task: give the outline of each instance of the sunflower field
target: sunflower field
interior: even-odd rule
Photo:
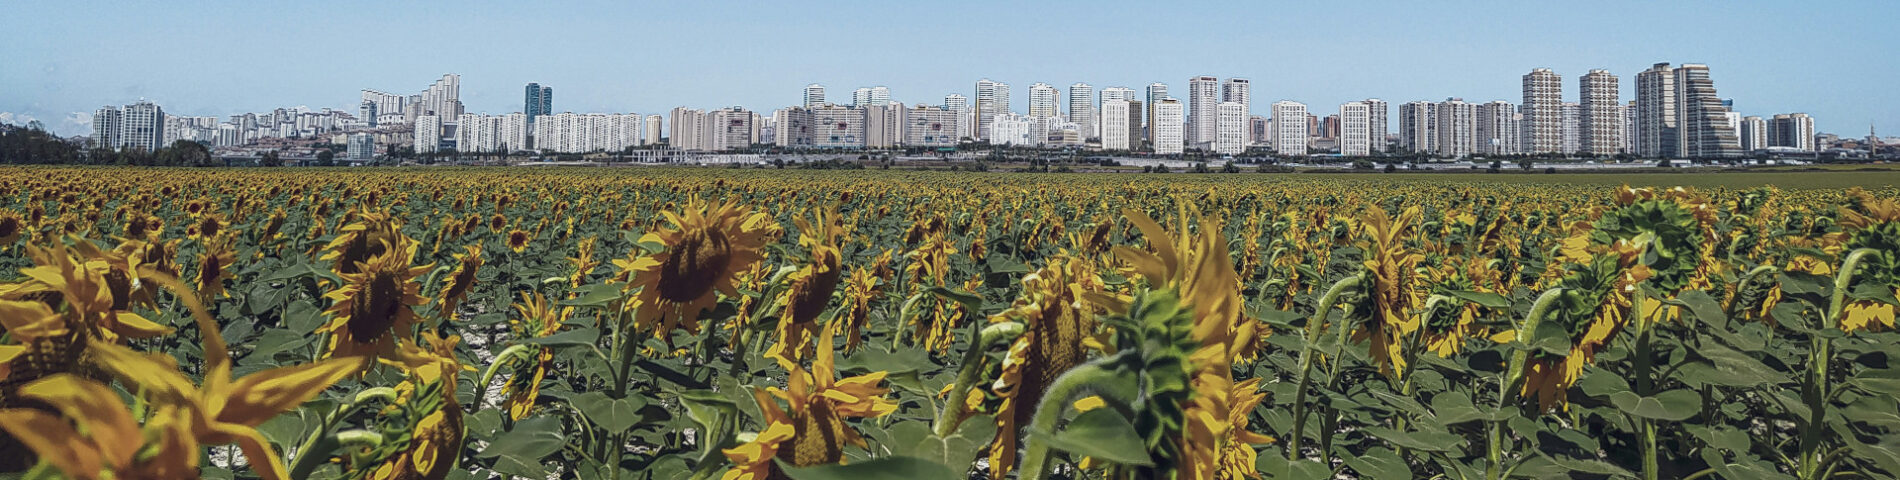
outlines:
[[[1302,177],[671,169],[251,169],[7,168],[0,174],[0,471],[13,478],[173,478],[1040,479],[1439,478],[1846,479],[1900,476],[1900,203],[1896,189],[1646,188]]]

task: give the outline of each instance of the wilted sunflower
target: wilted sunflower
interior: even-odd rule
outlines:
[[[569,288],[578,289],[589,274],[601,264],[593,258],[598,237],[587,237],[578,243],[576,256],[567,258],[567,261],[575,268],[569,278]],[[577,292],[570,292],[570,296],[579,294]]]
[[[445,280],[445,284],[438,295],[438,315],[445,320],[452,320],[469,293],[477,281],[477,274],[483,263],[481,246],[465,246],[465,253],[452,254],[457,265]]]
[[[1840,210],[1840,225],[1849,233],[1842,250],[1870,249],[1875,253],[1862,258],[1860,272],[1841,272],[1854,275],[1853,281],[1856,285],[1871,286],[1874,291],[1892,291],[1892,295],[1900,296],[1900,258],[1896,258],[1900,251],[1900,202],[1892,198],[1878,198],[1856,187],[1847,193],[1854,204]],[[1890,330],[1896,327],[1896,306],[1888,302],[1866,298],[1855,298],[1843,307],[1840,328],[1850,332],[1865,330]]]
[[[692,333],[699,330],[698,315],[716,304],[716,294],[739,296],[733,284],[736,276],[764,258],[761,250],[778,228],[766,214],[754,213],[736,202],[686,208],[685,217],[669,210],[662,213],[671,226],[642,236],[641,243],[656,243],[663,246],[662,250],[623,264],[629,278],[624,290],[638,290],[628,307],[637,309],[636,322],[641,328],[653,331],[657,337],[670,340],[670,332],[682,324]]]
[[[387,356],[397,353],[398,347],[411,340],[419,322],[412,307],[426,304],[428,300],[418,294],[420,285],[415,279],[433,268],[433,264],[412,267],[410,263],[419,245],[405,237],[399,237],[400,244],[382,244],[381,253],[355,265],[355,273],[341,274],[345,284],[324,296],[334,302],[326,312],[333,318],[315,332],[331,334],[325,357],[359,356]]]
[[[512,419],[519,420],[531,413],[539,394],[540,385],[552,363],[553,350],[540,347],[532,362],[519,363],[513,375],[503,388],[503,392],[507,399],[505,404]],[[527,339],[545,337],[556,333],[573,314],[573,307],[556,307],[540,294],[531,295],[523,293],[521,303],[513,306],[520,318],[510,321],[517,338]]]
[[[783,313],[778,324],[778,341],[768,348],[765,356],[797,364],[809,354],[809,337],[823,330],[817,319],[828,305],[842,276],[841,253],[836,243],[837,237],[844,233],[836,221],[836,214],[820,210],[810,222],[801,217],[793,220],[800,231],[798,243],[809,249],[811,262],[790,275],[790,287],[777,302]]]
[[[1352,341],[1369,341],[1370,355],[1385,373],[1403,371],[1406,366],[1402,341],[1419,328],[1419,320],[1410,313],[1422,304],[1421,292],[1416,288],[1416,265],[1424,257],[1405,245],[1406,234],[1422,215],[1422,210],[1415,206],[1406,209],[1394,219],[1382,208],[1373,205],[1366,214],[1365,224],[1371,237],[1365,248],[1371,254],[1363,263],[1369,282],[1367,289],[1370,315],[1353,334]]]
[[[235,239],[225,235],[224,237],[206,237],[204,246],[205,250],[200,256],[198,273],[195,277],[199,294],[204,296],[203,300],[209,303],[212,299],[230,296],[224,289],[224,282],[231,278],[230,268],[235,261],[233,246]]]
[[[400,225],[388,212],[362,210],[353,212],[356,219],[338,230],[338,235],[324,248],[327,252],[319,259],[333,262],[333,270],[339,274],[353,274],[358,272],[359,265],[365,264],[373,258],[381,256],[391,249],[412,241],[400,232]],[[313,228],[320,232],[323,225],[319,215]]]
[[[396,387],[399,403],[407,403],[422,387],[433,383],[440,385],[440,406],[417,420],[406,448],[387,459],[365,477],[380,480],[439,480],[446,478],[460,454],[465,434],[464,413],[455,395],[458,373],[474,368],[461,364],[453,352],[462,339],[457,334],[444,339],[431,332],[422,332],[427,349],[408,346],[402,364],[409,377]]]
[[[1093,329],[1093,316],[1100,311],[1082,301],[1085,294],[1102,292],[1105,287],[1087,260],[1065,256],[1052,257],[1047,266],[1022,278],[1023,293],[1007,310],[991,318],[992,322],[1016,321],[1024,324],[1025,332],[1012,343],[1002,363],[1002,371],[991,389],[1001,400],[994,413],[998,428],[989,453],[992,476],[1001,477],[1014,467],[1019,429],[1029,424],[1047,388],[1058,376],[1086,360],[1083,340]]]
[[[1647,267],[1638,263],[1644,253],[1645,245],[1619,240],[1615,245],[1594,245],[1583,261],[1563,282],[1563,288],[1576,294],[1564,294],[1550,321],[1562,322],[1569,334],[1572,347],[1566,356],[1534,354],[1525,362],[1520,397],[1535,398],[1542,410],[1568,409],[1567,390],[1579,379],[1584,368],[1593,362],[1595,355],[1604,351],[1620,332],[1630,324],[1634,296],[1640,294],[1637,286],[1653,276]],[[1496,339],[1503,341],[1514,340],[1519,333],[1506,333]]]
[[[828,335],[821,337],[814,361],[809,371],[794,364],[780,363],[790,374],[786,389],[772,387],[752,392],[768,426],[751,441],[722,452],[735,464],[720,477],[724,480],[760,480],[784,478],[773,459],[798,467],[841,463],[845,445],[864,447],[866,443],[855,429],[846,423],[847,418],[874,418],[886,415],[896,410],[896,403],[884,397],[890,390],[879,386],[887,372],[875,372],[843,379],[835,379],[833,340]]]

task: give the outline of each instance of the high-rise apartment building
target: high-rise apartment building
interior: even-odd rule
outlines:
[[[1309,116],[1306,105],[1291,101],[1280,101],[1272,104],[1271,135],[1275,152],[1284,156],[1306,156],[1308,147]]]
[[[1131,119],[1130,114],[1131,102],[1124,98],[1109,99],[1109,89],[1105,89],[1103,93],[1104,99],[1101,105],[1101,145],[1104,150],[1119,151],[1127,151],[1132,149],[1130,142],[1131,136],[1131,130],[1139,130],[1130,128]]]
[[[1177,155],[1183,153],[1184,149],[1185,108],[1178,100],[1171,98],[1161,98],[1153,110],[1155,116],[1150,123],[1150,132],[1153,137],[1152,144],[1154,153],[1162,155]]]
[[[1623,133],[1621,147],[1621,152],[1633,154],[1636,153],[1637,131],[1638,133],[1637,101],[1631,100],[1624,105],[1622,113],[1624,120]]]
[[[1728,126],[1727,110],[1718,96],[1706,64],[1685,64],[1675,70],[1677,110],[1680,120],[1680,158],[1715,158],[1741,156],[1741,148],[1738,134]]]
[[[166,116],[161,108],[152,102],[141,100],[136,103],[123,107],[119,137],[119,148],[149,151],[153,151],[166,145],[163,130]]]
[[[1448,158],[1460,158],[1469,157],[1476,149],[1476,113],[1474,105],[1457,98],[1452,98],[1437,104],[1434,109],[1437,139],[1434,143],[1436,148],[1434,151],[1438,156]]]
[[[1339,152],[1342,156],[1367,156],[1371,154],[1370,106],[1364,101],[1342,103],[1337,116],[1340,120],[1340,131],[1337,140]]]
[[[1068,94],[1068,121],[1076,124],[1085,138],[1099,138],[1094,87],[1088,84],[1079,82],[1073,84]]]
[[[1435,152],[1437,139],[1435,110],[1436,104],[1422,101],[1414,101],[1399,105],[1399,117],[1398,134],[1400,147],[1411,153],[1420,154]]]
[[[640,139],[640,145],[650,145],[659,144],[663,138],[663,116],[655,114],[646,116]]]
[[[819,148],[861,148],[865,146],[866,118],[862,109],[833,106],[822,106],[813,110],[814,137],[813,146]]]
[[[1761,116],[1747,116],[1742,119],[1739,135],[1743,152],[1755,152],[1766,149],[1769,145],[1768,124]]]
[[[1388,134],[1390,127],[1388,119],[1389,111],[1389,106],[1386,101],[1374,98],[1361,101],[1367,106],[1368,114],[1368,135],[1371,151],[1383,153],[1388,151]]]
[[[1199,76],[1189,79],[1189,86],[1186,125],[1187,136],[1184,141],[1192,148],[1207,148],[1217,137],[1217,105],[1219,101],[1219,80],[1211,76]]]
[[[736,106],[724,109],[716,110],[708,113],[708,126],[712,129],[706,141],[706,149],[710,151],[729,151],[749,148],[755,141],[757,130],[757,114]]]
[[[103,149],[116,149],[121,143],[120,135],[123,127],[123,121],[122,112],[119,107],[111,106],[105,106],[97,110],[92,119],[93,132],[91,138],[93,147]]]
[[[958,144],[960,137],[958,125],[960,116],[959,111],[947,108],[918,105],[904,112],[903,143],[910,146],[939,147],[952,147]]]
[[[1566,155],[1577,154],[1581,149],[1581,105],[1575,102],[1562,102],[1562,110],[1563,140],[1560,152]]]
[[[524,107],[523,111],[531,125],[535,117],[552,114],[552,88],[542,86],[537,83],[530,83],[525,86],[524,99]]]
[[[1146,113],[1144,126],[1148,143],[1153,144],[1155,139],[1153,130],[1149,125],[1153,123],[1156,119],[1155,110],[1162,100],[1171,98],[1168,93],[1168,87],[1165,83],[1156,82],[1146,86]]]
[[[1524,126],[1528,139],[1526,146],[1527,153],[1559,153],[1563,151],[1562,78],[1547,68],[1537,68],[1522,77],[1523,108],[1526,119]]]
[[[1768,146],[1791,148],[1802,151],[1816,151],[1816,144],[1813,119],[1805,113],[1775,114],[1767,125]]]
[[[1512,155],[1520,152],[1519,143],[1521,136],[1516,104],[1500,100],[1477,105],[1475,109],[1476,125],[1474,132],[1475,153],[1487,155]]]
[[[904,141],[902,130],[905,110],[902,104],[871,105],[864,109],[866,130],[865,135],[865,146],[869,148],[886,148],[895,147]]]
[[[1643,157],[1662,158],[1678,156],[1680,152],[1678,106],[1676,95],[1675,74],[1669,63],[1656,63],[1649,69],[1638,73],[1636,80],[1636,136],[1634,144],[1635,153]]]
[[[413,151],[418,154],[433,152],[438,150],[442,137],[442,123],[440,117],[433,115],[421,115],[415,119],[413,131]]]
[[[973,131],[974,123],[970,117],[970,107],[968,98],[960,94],[948,94],[943,101],[943,108],[948,111],[953,112],[959,117],[956,123],[957,131],[953,133],[960,139],[977,137]]]
[[[1241,104],[1244,115],[1251,115],[1251,85],[1249,79],[1231,78],[1221,84],[1221,102],[1235,102]],[[1243,142],[1245,144],[1251,144],[1253,140],[1252,135],[1247,135]]]
[[[421,97],[421,115],[436,115],[439,118],[455,118],[461,115],[463,108],[459,98],[459,75],[450,73],[444,76],[424,91]]]
[[[1058,113],[1057,97],[1058,93],[1054,87],[1044,83],[1038,82],[1029,86],[1029,94],[1028,117],[1055,117]]]
[[[825,87],[819,83],[808,84],[804,89],[803,100],[803,107],[807,109],[813,108],[826,103],[826,96]]]
[[[1009,84],[991,81],[987,78],[977,81],[975,91],[975,118],[974,123],[977,135],[982,139],[989,140],[991,122],[995,116],[1010,113]]]
[[[1622,150],[1622,138],[1624,105],[1620,98],[1619,79],[1606,70],[1599,69],[1590,71],[1579,79],[1581,114],[1580,122],[1580,154],[1603,156],[1615,155]]]
[[[1211,149],[1216,153],[1230,155],[1236,155],[1242,153],[1246,146],[1246,121],[1247,117],[1244,104],[1232,101],[1226,101],[1217,105],[1216,136]]]

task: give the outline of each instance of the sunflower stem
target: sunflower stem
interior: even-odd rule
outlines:
[[[983,353],[996,343],[1013,341],[1024,333],[1024,326],[1020,323],[1010,322],[995,324],[985,328],[979,328],[982,324],[971,321],[972,337],[973,341],[967,348],[957,378],[950,391],[945,404],[933,426],[933,432],[939,437],[950,437],[963,421],[964,408],[969,392],[979,380],[986,364],[987,357]]]
[[[1300,459],[1300,450],[1304,437],[1308,389],[1311,379],[1316,349],[1315,344],[1322,333],[1327,316],[1344,292],[1358,287],[1362,277],[1354,275],[1338,281],[1324,293],[1313,315],[1305,327],[1305,344],[1299,360],[1300,370],[1297,382],[1296,397],[1293,404],[1294,432],[1289,442],[1288,453],[1288,461]]]
[[[337,405],[330,413],[325,416],[322,424],[302,444],[295,452],[296,457],[291,472],[291,478],[308,478],[317,466],[327,459],[329,455],[317,455],[316,452],[330,453],[341,445],[329,434],[331,430],[359,405],[373,399],[380,399],[389,403],[396,403],[399,394],[393,389],[388,387],[375,387],[360,392],[346,401]]]
[[[1077,399],[1091,395],[1100,396],[1110,408],[1125,412],[1133,394],[1125,390],[1132,386],[1119,384],[1114,370],[1108,367],[1135,353],[1133,352],[1124,352],[1113,356],[1101,358],[1068,370],[1052,382],[1039,404],[1032,419],[1027,442],[1027,451],[1019,475],[1022,480],[1041,480],[1048,477],[1052,466],[1051,449],[1046,436],[1053,435],[1065,409]]]
[[[1804,479],[1818,479],[1824,472],[1823,436],[1826,411],[1830,396],[1830,390],[1828,369],[1831,363],[1831,340],[1823,335],[1814,335],[1809,338],[1811,343],[1807,377],[1804,382],[1802,396],[1811,413],[1801,432],[1800,464],[1797,476]],[[1851,252],[1844,258],[1841,268],[1837,271],[1826,316],[1815,329],[1839,328],[1846,301],[1846,292],[1852,285],[1855,272],[1866,255],[1877,253],[1873,248],[1860,248]]]

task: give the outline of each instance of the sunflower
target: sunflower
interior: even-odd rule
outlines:
[[[733,284],[736,276],[764,258],[761,250],[777,232],[778,227],[766,214],[754,213],[734,201],[718,205],[703,205],[687,209],[684,216],[669,210],[662,213],[671,227],[643,235],[639,242],[661,244],[662,250],[622,264],[628,280],[622,291],[637,291],[627,306],[636,310],[635,322],[643,329],[650,329],[657,337],[670,340],[670,332],[682,324],[691,332],[699,331],[698,315],[716,304],[716,294],[739,296]]]
[[[1596,355],[1608,349],[1609,345],[1632,320],[1630,311],[1639,285],[1654,276],[1648,267],[1638,263],[1646,250],[1643,244],[1620,240],[1616,244],[1594,246],[1589,256],[1563,280],[1562,288],[1575,294],[1562,295],[1555,319],[1569,331],[1571,347],[1567,355],[1561,357],[1533,353],[1524,366],[1524,382],[1519,391],[1520,397],[1535,398],[1542,410],[1568,409],[1567,393],[1580,377],[1584,368],[1593,362]],[[1505,333],[1496,339],[1508,342],[1516,338],[1518,333]],[[1647,316],[1649,312],[1635,312]]]
[[[480,246],[465,246],[465,253],[451,254],[457,265],[445,281],[445,284],[438,295],[438,315],[445,319],[452,320],[470,291],[477,282],[477,274],[483,263],[482,250]]]
[[[569,279],[569,288],[578,289],[586,278],[600,263],[594,259],[594,252],[598,237],[588,237],[578,242],[577,255],[566,259],[575,268]],[[570,292],[570,296],[579,294],[577,292]]]
[[[506,246],[515,253],[521,253],[527,248],[534,236],[532,233],[520,230],[513,230],[508,233],[506,240]]]
[[[1382,208],[1374,206],[1368,210],[1364,221],[1371,238],[1364,248],[1372,253],[1363,263],[1370,285],[1367,290],[1370,316],[1352,336],[1354,342],[1370,340],[1370,355],[1386,374],[1405,370],[1406,362],[1403,352],[1403,339],[1419,328],[1419,319],[1410,314],[1422,303],[1422,296],[1416,287],[1416,264],[1425,257],[1404,245],[1406,235],[1423,213],[1417,206],[1407,208],[1394,219]]]
[[[808,338],[821,330],[818,319],[828,305],[842,276],[840,251],[835,239],[843,233],[836,221],[836,214],[820,210],[809,223],[804,217],[793,220],[800,231],[798,242],[810,250],[810,263],[790,275],[790,287],[777,302],[783,313],[778,325],[778,341],[768,348],[765,356],[796,364],[809,354]]]
[[[1017,450],[1018,432],[1022,426],[1028,425],[1047,388],[1057,376],[1083,362],[1087,355],[1082,346],[1084,337],[1093,330],[1093,317],[1099,310],[1081,301],[1085,294],[1102,292],[1105,287],[1088,262],[1079,258],[1058,255],[1045,267],[1022,278],[1023,294],[1007,310],[991,318],[991,323],[1013,321],[1024,324],[1026,331],[1011,344],[998,379],[990,389],[1002,400],[993,414],[999,427],[989,453],[992,476],[1000,477],[1013,468]]]
[[[890,389],[878,386],[888,373],[882,371],[836,380],[833,342],[831,336],[822,336],[810,371],[780,359],[780,364],[790,373],[786,389],[773,387],[752,391],[768,426],[751,441],[723,452],[735,465],[720,477],[724,480],[760,480],[785,477],[777,469],[775,459],[797,467],[841,463],[846,444],[864,447],[866,443],[857,431],[845,422],[850,418],[878,418],[896,411],[896,403],[884,397]]]
[[[8,248],[19,240],[28,229],[24,220],[19,213],[10,209],[0,209],[0,249]]]
[[[870,268],[854,268],[845,281],[844,298],[844,310],[839,317],[828,323],[826,335],[844,335],[847,339],[843,350],[848,353],[856,351],[861,346],[864,330],[868,327],[871,309],[871,303],[881,296],[880,289],[880,279],[874,275],[874,270]]]
[[[188,228],[189,238],[206,242],[215,241],[224,231],[226,226],[221,214],[209,213],[197,218]]]
[[[407,347],[403,366],[409,377],[396,387],[399,403],[415,403],[413,396],[425,386],[432,384],[441,385],[439,407],[421,416],[409,430],[413,433],[406,447],[388,458],[365,478],[380,480],[442,480],[453,469],[465,438],[464,413],[455,395],[458,374],[462,371],[473,371],[472,367],[462,364],[453,352],[462,339],[458,334],[443,339],[432,332],[423,332],[421,336],[428,348]]]
[[[415,279],[433,268],[433,264],[413,267],[409,264],[419,245],[405,237],[398,237],[399,244],[384,243],[379,249],[383,252],[356,264],[352,269],[355,273],[341,274],[345,284],[324,296],[334,302],[326,312],[333,318],[315,332],[331,334],[324,358],[362,355],[385,356],[397,353],[398,348],[410,340],[419,322],[412,307],[426,304],[428,300],[418,294],[420,284]]]
[[[235,238],[226,237],[206,237],[204,251],[199,258],[199,269],[196,278],[197,288],[204,301],[208,302],[212,299],[229,296],[224,287],[224,282],[231,277],[230,268],[236,257],[232,247]]]
[[[338,230],[338,235],[324,248],[327,252],[319,260],[333,262],[333,270],[340,275],[358,273],[360,266],[375,258],[383,255],[394,247],[401,247],[408,242],[413,242],[400,232],[400,226],[391,214],[386,212],[363,210],[351,212],[355,219]],[[320,234],[323,225],[319,216],[313,227],[313,234]]]
[[[532,411],[539,393],[540,385],[551,365],[553,357],[552,350],[540,347],[534,361],[530,363],[523,363],[503,388],[509,415],[516,420],[524,418]],[[574,307],[562,307],[558,309],[541,294],[530,295],[523,293],[521,303],[513,306],[521,318],[510,321],[517,338],[539,338],[554,334],[572,315]]]
[[[1875,291],[1891,291],[1900,296],[1900,258],[1895,258],[1900,249],[1900,202],[1892,198],[1878,198],[1856,187],[1848,192],[1852,205],[1840,209],[1840,224],[1848,235],[1843,246],[1844,251],[1870,249],[1874,254],[1864,256],[1856,272],[1842,271],[1842,275],[1854,275],[1853,281],[1857,286],[1868,287]],[[1865,330],[1889,330],[1896,327],[1896,304],[1870,298],[1852,298],[1842,309],[1843,316],[1840,320],[1840,329],[1851,332]]]

